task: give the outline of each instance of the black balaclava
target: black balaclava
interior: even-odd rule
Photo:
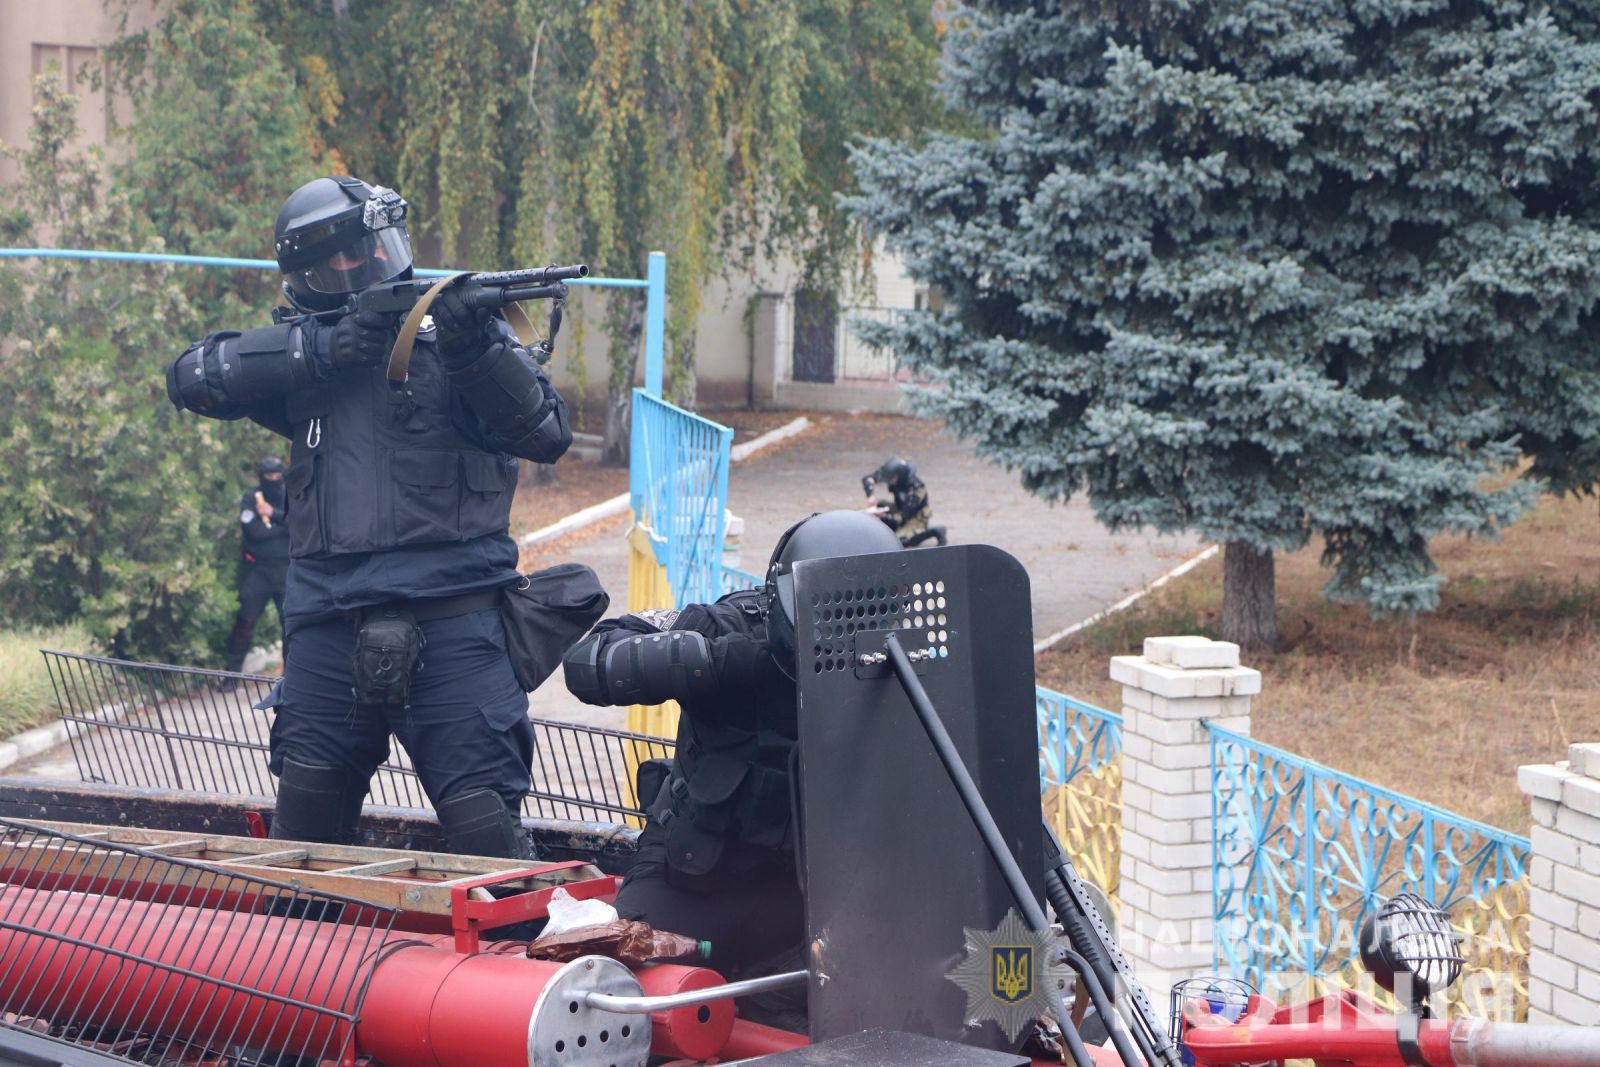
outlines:
[[[286,500],[286,484],[282,477],[274,480],[262,478],[258,486],[258,490],[263,496],[266,501],[275,511],[280,513],[285,510]]]

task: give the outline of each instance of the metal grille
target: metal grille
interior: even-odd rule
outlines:
[[[271,712],[254,708],[276,679],[73,654],[43,651],[78,774],[81,781],[274,798],[277,782],[267,769]],[[545,818],[611,822],[641,813],[636,805],[630,768],[646,759],[672,756],[673,744],[662,738],[534,718],[535,744],[531,790],[523,805],[526,815]],[[374,804],[425,810],[430,805],[405,751],[396,745],[391,758],[373,776],[369,798]],[[224,682],[235,683],[230,692],[220,690]]]
[[[165,1067],[203,1064],[233,1067],[307,1067],[347,1059],[370,977],[398,913],[391,909],[322,892],[308,891],[160,853],[185,849],[182,842],[147,850],[8,820],[0,820],[0,1047],[9,1031],[68,1045],[104,1058]]]
[[[677,606],[713,601],[722,593],[720,581],[725,533],[725,509],[732,430],[636,390],[633,399],[632,445],[633,458],[630,470],[630,500],[636,524],[647,528],[656,561],[666,568],[668,583]]]
[[[1211,724],[1213,906],[1216,969],[1252,981],[1268,996],[1282,998],[1320,987],[1321,983],[1345,984],[1357,970],[1360,930],[1367,917],[1388,898],[1408,892],[1478,917],[1464,926],[1471,981],[1452,990],[1453,1006],[1471,1002],[1472,1013],[1508,1022],[1526,1012],[1527,916],[1495,913],[1495,899],[1525,879],[1531,854],[1529,840],[1462,817]]]
[[[798,381],[832,382],[835,378],[839,325],[838,308],[831,295],[802,290],[795,293],[794,306],[793,359],[792,377]]]

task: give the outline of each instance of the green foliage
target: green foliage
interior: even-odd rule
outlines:
[[[92,643],[81,625],[65,625],[56,627],[9,629],[0,630],[0,736],[8,736],[22,730],[42,725],[52,720],[56,713],[56,696],[50,675],[40,649],[49,649],[72,653],[88,653],[92,651]]]
[[[116,654],[188,661],[202,657],[222,630],[232,600],[219,564],[231,512],[214,504],[230,495],[222,436],[214,427],[182,423],[165,396],[163,367],[173,354],[175,339],[190,336],[197,328],[190,304],[169,267],[42,259],[0,270],[0,521],[0,610],[11,624],[53,625],[79,619],[97,641]],[[160,248],[150,223],[108,182],[97,151],[77,158],[64,153],[75,133],[74,103],[52,70],[38,79],[30,150],[8,150],[23,172],[6,196],[13,209],[7,238],[31,242],[45,234],[66,247]]]
[[[113,175],[135,209],[148,216],[171,252],[270,259],[272,223],[287,192],[326,171],[314,158],[314,127],[275,42],[266,35],[251,0],[164,0],[155,24],[138,32],[127,32],[129,17],[141,0],[108,0],[120,16],[124,33],[106,50],[111,87],[131,104],[132,122],[117,132],[122,150]],[[278,277],[258,270],[198,270],[185,273],[185,284],[203,322],[234,322],[263,314],[276,298]],[[334,104],[323,100],[324,115]]]
[[[750,265],[757,251],[787,251],[801,256],[808,275],[835,281],[845,274],[856,248],[854,224],[836,202],[847,185],[846,145],[861,134],[907,134],[934,112],[931,83],[937,43],[926,0],[827,0],[798,6],[741,0],[602,0],[581,4],[351,0],[341,18],[289,0],[259,0],[264,24],[296,66],[307,108],[341,100],[336,117],[322,119],[318,135],[340,148],[352,171],[393,181],[418,208],[422,249],[475,266],[522,265],[583,258],[601,275],[642,277],[650,249],[669,255],[668,372],[676,400],[693,402],[693,327],[708,280]],[[641,314],[631,295],[611,298],[605,316],[612,339],[611,408],[624,411],[634,371]]]
[[[1294,549],[1318,533],[1326,539],[1330,595],[1363,599],[1379,611],[1410,613],[1436,607],[1440,584],[1426,542],[1445,530],[1486,535],[1517,517],[1541,485],[1581,490],[1600,478],[1600,364],[1593,341],[1600,284],[1600,31],[1587,5],[1487,0],[1142,3],[975,3],[955,15],[943,88],[952,106],[982,126],[975,136],[936,135],[922,145],[876,140],[854,160],[864,192],[851,206],[944,295],[949,309],[871,331],[937,383],[920,401],[1051,500],[1085,491],[1108,526],[1188,530],[1261,550]],[[1490,480],[1528,458],[1522,478]]]

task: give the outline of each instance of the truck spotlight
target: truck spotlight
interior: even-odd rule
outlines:
[[[1431,994],[1448,988],[1459,976],[1464,959],[1459,950],[1461,938],[1450,926],[1447,913],[1415,894],[1404,893],[1391,898],[1366,920],[1360,935],[1360,952],[1362,961],[1379,985],[1408,1004],[1411,1010],[1427,1017],[1426,1001]]]

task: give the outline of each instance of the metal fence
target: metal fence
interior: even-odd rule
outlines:
[[[1526,917],[1514,899],[1521,890],[1530,849],[1528,840],[1459,816],[1234,733],[1211,726],[1215,962],[1220,972],[1248,979],[1264,991],[1280,992],[1304,980],[1340,986],[1353,980],[1361,923],[1386,898],[1412,891],[1458,914],[1458,925],[1468,937],[1469,969],[1460,991],[1474,1011],[1507,1019],[1525,1011]]]
[[[1041,686],[1036,688],[1036,713],[1040,746],[1041,793],[1068,784],[1082,771],[1095,771],[1120,760],[1122,717],[1118,714]]]
[[[1112,896],[1119,886],[1121,823],[1121,716],[1109,711],[1043,687],[1036,687],[1036,715],[1039,743],[1041,803],[1046,816],[1081,875]]]
[[[391,908],[272,881],[143,849],[9,820],[0,820],[0,1048],[34,1052],[38,1062],[179,1065],[226,1063],[280,1066],[348,1062],[368,983],[397,915]]]
[[[277,780],[267,770],[271,712],[255,709],[276,679],[48,651],[43,652],[80,777],[83,781],[274,798]],[[613,822],[641,814],[635,803],[631,769],[644,759],[671,756],[673,742],[644,735],[534,718],[536,741],[530,793],[524,803],[524,813],[536,817]],[[407,755],[399,747],[371,779],[370,801],[377,804],[420,809],[430,806]]]
[[[635,523],[647,531],[658,563],[665,567],[669,585],[678,606],[715,600],[722,592],[721,578],[728,471],[732,430],[635,389],[632,412],[632,456],[630,464],[630,494]]]

